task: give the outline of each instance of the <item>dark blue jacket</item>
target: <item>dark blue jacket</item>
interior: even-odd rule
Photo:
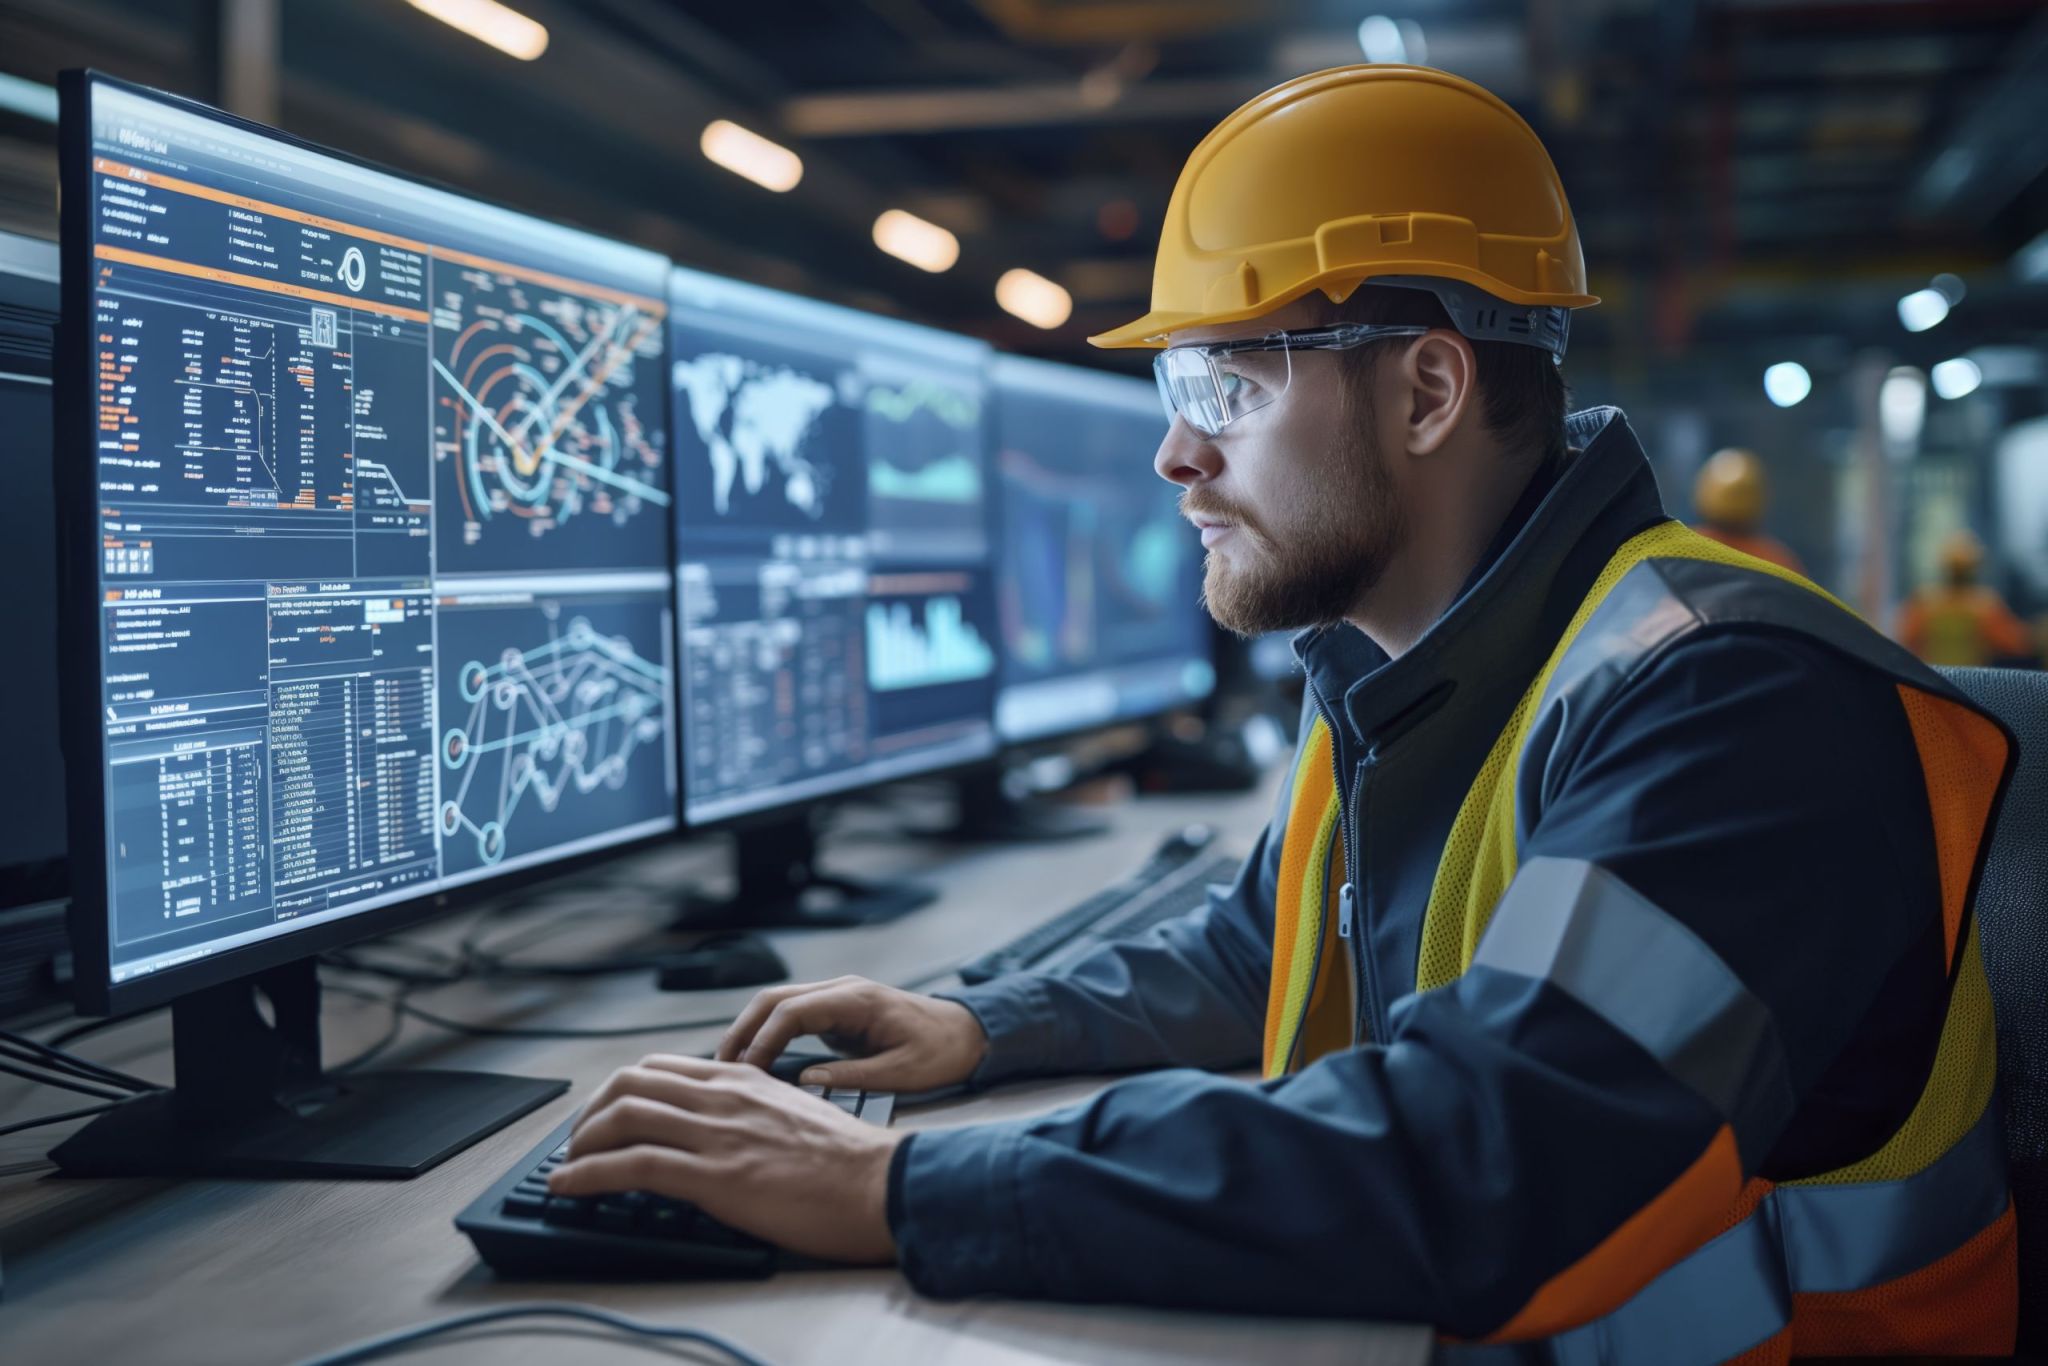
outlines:
[[[1053,975],[1024,974],[945,994],[973,1009],[992,1041],[977,1084],[1030,1074],[1151,1069],[1074,1108],[1020,1122],[918,1133],[900,1147],[891,1175],[890,1218],[906,1274],[920,1290],[1425,1321],[1462,1336],[1484,1336],[1657,1194],[1698,1155],[1721,1118],[1630,1039],[1556,987],[1476,967],[1450,987],[1414,991],[1422,915],[1452,818],[1496,737],[1603,566],[1626,538],[1664,518],[1650,468],[1624,418],[1611,408],[1575,415],[1566,465],[1537,477],[1461,596],[1413,649],[1393,662],[1349,626],[1307,633],[1296,643],[1309,680],[1307,707],[1331,722],[1360,872],[1358,1045],[1274,1082],[1212,1076],[1259,1060],[1285,802],[1236,877],[1205,909]],[[1547,855],[1597,862],[1695,931],[1769,1009],[1783,1041],[1796,1103],[1753,1174],[1783,1181],[1857,1160],[1899,1127],[1924,1081],[1947,999],[1937,869],[1925,788],[1912,735],[1890,681],[1807,636],[1737,626],[1693,634],[1580,719],[1569,764],[1542,774],[1541,808],[1520,844],[1523,864]]]

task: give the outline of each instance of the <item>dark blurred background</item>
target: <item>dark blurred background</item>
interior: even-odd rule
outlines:
[[[82,64],[218,103],[291,132],[512,204],[638,240],[691,265],[978,334],[1006,348],[1131,369],[1144,358],[1090,352],[1082,338],[1144,308],[1156,231],[1185,153],[1230,108],[1282,78],[1367,57],[1437,65],[1485,84],[1524,112],[1552,150],[1578,214],[1598,307],[1578,317],[1568,372],[1579,402],[1626,406],[1655,457],[1674,513],[1692,515],[1692,478],[1712,450],[1735,444],[1760,455],[1774,494],[1764,522],[1824,582],[1882,621],[1937,570],[1946,537],[1968,528],[1988,550],[1980,575],[2032,623],[2048,605],[2048,7],[2036,0],[1419,0],[778,0],[766,4],[516,0],[511,11],[452,0],[29,0],[0,8],[0,226],[54,236],[54,72]],[[784,193],[755,185],[706,159],[705,129],[719,119],[742,125],[799,157],[802,178]],[[949,269],[921,270],[877,249],[876,217],[894,208],[946,229],[958,244]],[[1019,267],[1052,281],[1039,324],[1004,311],[996,282]],[[426,12],[442,7],[517,47],[515,57]]]

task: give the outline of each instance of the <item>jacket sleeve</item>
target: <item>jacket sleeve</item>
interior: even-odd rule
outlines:
[[[1454,984],[1396,1002],[1387,1043],[1332,1055],[1292,1076],[1259,1084],[1177,1070],[1126,1080],[1079,1107],[1018,1123],[917,1133],[897,1150],[889,1206],[905,1274],[928,1294],[993,1293],[1422,1321],[1466,1337],[1486,1336],[1517,1320],[1534,1297],[1660,1195],[1690,1183],[1720,1212],[1794,1126],[1794,1115],[1877,1016],[1938,1021],[1943,982],[1932,839],[1912,741],[1891,689],[1803,642],[1736,636],[1677,648],[1622,693],[1559,780],[1470,969]],[[1836,1121],[1873,1148],[1898,1117],[1865,1096]]]
[[[1130,941],[1108,944],[1056,973],[1013,973],[980,985],[935,992],[969,1007],[988,1034],[991,1050],[971,1081],[975,1086],[1034,1073],[1107,1072],[1160,1066],[1233,1067],[1256,1061],[1260,1050],[1270,969],[1274,896],[1287,815],[1289,788],[1284,783],[1276,811],[1229,887],[1211,887],[1206,906]]]

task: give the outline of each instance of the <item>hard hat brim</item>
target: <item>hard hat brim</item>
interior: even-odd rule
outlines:
[[[1440,262],[1426,261],[1409,263],[1385,263],[1363,277],[1354,270],[1343,270],[1312,278],[1291,289],[1247,307],[1217,311],[1180,311],[1155,309],[1125,325],[1087,338],[1091,345],[1103,349],[1163,348],[1171,334],[1193,328],[1215,326],[1264,316],[1321,288],[1347,296],[1352,290],[1378,276],[1419,275],[1456,279],[1514,304],[1574,308],[1598,305],[1600,298],[1589,294],[1560,294],[1511,289],[1485,272],[1457,268]]]

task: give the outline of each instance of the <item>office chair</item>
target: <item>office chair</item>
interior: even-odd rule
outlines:
[[[1999,818],[1976,905],[1985,966],[1994,1005],[2003,1114],[2019,1234],[2020,1352],[2048,1357],[2048,673],[1995,668],[1947,668],[1940,670],[1958,689],[2006,724],[2020,745],[2019,764]]]

